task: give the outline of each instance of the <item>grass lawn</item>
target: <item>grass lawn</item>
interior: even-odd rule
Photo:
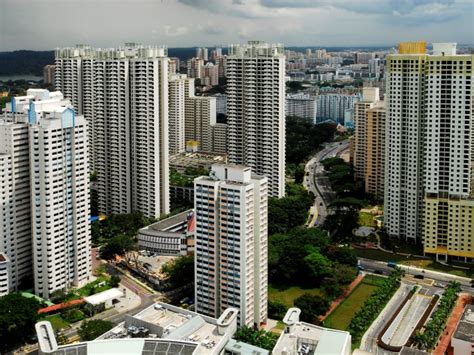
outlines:
[[[108,285],[108,281],[111,279],[107,276],[101,275],[102,276],[98,276],[96,280],[88,284],[83,287],[76,290],[79,295],[82,296],[87,296],[91,295],[91,289],[94,288],[95,294],[100,292],[105,291],[111,288],[112,287]],[[100,282],[105,282],[105,285],[100,287],[94,287],[97,286]]]
[[[59,314],[58,314],[50,316],[44,318],[44,320],[50,321],[54,330],[57,331],[66,327],[70,324],[62,318]]]
[[[280,302],[284,304],[288,307],[294,307],[294,300],[302,295],[306,293],[313,295],[322,295],[322,293],[319,289],[315,288],[311,289],[304,289],[300,287],[296,286],[289,287],[285,288],[281,287],[275,287],[270,284],[268,291],[268,297],[270,301],[276,301]]]
[[[349,295],[324,321],[324,326],[341,330],[346,330],[351,320],[357,311],[361,308],[363,304],[373,293],[377,289],[379,281],[380,283],[383,278],[367,275],[361,282]]]
[[[376,227],[376,223],[373,218],[375,217],[370,213],[366,212],[359,212],[359,225],[363,226]]]
[[[412,256],[413,257],[408,257],[391,253],[387,253],[379,250],[369,249],[362,249],[356,248],[355,251],[357,256],[375,260],[386,261],[393,261],[397,262],[401,264],[413,266],[441,272],[448,273],[454,275],[463,277],[474,278],[474,267],[468,270],[455,268],[438,263],[430,259],[420,258]],[[465,266],[467,267],[470,265],[466,264]]]

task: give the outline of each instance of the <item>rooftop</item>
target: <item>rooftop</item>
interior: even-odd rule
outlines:
[[[169,161],[170,167],[172,167],[179,171],[183,171],[189,167],[201,167],[210,168],[213,164],[218,163],[227,163],[227,156],[210,152],[186,152],[184,153],[177,154],[169,157]]]
[[[474,305],[470,304],[465,307],[463,314],[459,322],[456,330],[453,337],[457,339],[464,340],[469,342],[474,343]]]
[[[138,233],[144,233],[154,231],[159,231],[175,233],[184,233],[187,231],[187,227],[188,215],[194,211],[191,209],[186,211],[185,211],[165,219],[152,224],[140,229]]]
[[[123,297],[123,291],[118,288],[113,288],[108,290],[89,296],[84,298],[85,302],[92,305],[99,305],[108,301],[118,298]]]
[[[172,339],[195,344],[196,348],[196,354],[217,354],[222,350],[235,331],[238,311],[235,309],[229,309],[218,319],[213,318],[202,315],[177,307],[163,303],[156,303],[135,315],[126,317],[125,321],[97,339],[101,340],[148,337],[164,339]],[[143,334],[137,336],[137,333]]]
[[[275,347],[272,353],[279,354],[285,353],[288,354],[298,353],[309,354],[319,354],[323,355],[342,354],[350,353],[351,345],[351,336],[349,332],[321,327],[299,321],[300,310],[296,308],[290,308],[287,313],[284,319],[286,326]]]

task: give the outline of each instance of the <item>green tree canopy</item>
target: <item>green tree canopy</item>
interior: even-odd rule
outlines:
[[[123,256],[129,251],[133,250],[135,247],[135,243],[134,239],[130,236],[126,234],[121,234],[111,239],[101,248],[100,253],[101,258],[108,260],[111,260],[118,256]]]
[[[303,259],[307,267],[311,277],[319,278],[330,273],[332,269],[332,262],[325,256],[321,254],[319,248],[312,246],[306,246],[306,251],[309,253]]]
[[[235,340],[244,342],[270,351],[274,348],[279,337],[278,335],[271,332],[268,332],[262,329],[256,330],[247,326],[239,327],[234,335]]]
[[[39,320],[38,310],[45,305],[34,298],[27,298],[17,293],[12,293],[0,298],[0,353],[4,354],[7,350],[11,350],[16,346],[20,345],[28,341],[34,333],[34,324]]]
[[[173,286],[177,287],[189,284],[194,281],[194,255],[187,255],[185,256],[181,256],[175,259],[168,262],[162,266],[161,272],[167,274],[168,280]]]
[[[78,331],[81,341],[90,341],[95,339],[108,331],[113,328],[113,323],[109,321],[101,320],[98,319],[94,320],[87,320],[83,321]]]
[[[323,315],[327,310],[329,306],[328,300],[318,295],[313,295],[306,293],[296,299],[294,302],[295,307],[299,307],[301,311],[300,320],[307,322],[314,322],[318,316]]]
[[[291,116],[286,118],[286,160],[287,164],[294,164],[298,165],[308,158],[311,154],[315,153],[322,143],[330,141],[333,137],[336,129],[336,125],[332,123],[326,123],[317,125],[310,119]]]

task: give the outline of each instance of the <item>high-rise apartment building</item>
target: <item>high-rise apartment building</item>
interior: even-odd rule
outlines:
[[[61,93],[38,89],[29,89],[26,96],[13,98],[12,103],[7,105],[4,121],[0,125],[1,144],[0,153],[4,158],[1,163],[7,162],[11,172],[10,193],[6,196],[9,202],[2,206],[2,215],[11,217],[3,220],[3,230],[6,231],[0,242],[1,251],[5,252],[11,262],[11,289],[15,290],[24,277],[33,275],[36,294],[47,298],[56,290],[67,288],[71,286],[80,286],[89,281],[91,274],[90,232],[89,223],[90,210],[89,193],[89,175],[87,151],[87,132],[85,119],[75,114],[69,100],[64,100]]]
[[[172,75],[169,79],[169,154],[172,155],[181,153],[185,151],[185,103],[187,92],[186,87],[188,79],[186,75]]]
[[[435,254],[438,260],[457,259],[470,262],[474,261],[474,155],[473,72],[474,55],[456,55],[456,43],[433,43],[433,55],[427,57],[425,64],[425,73],[424,126],[425,134],[422,148],[423,160],[423,214],[422,235],[425,253]]]
[[[203,76],[204,60],[203,60],[199,58],[192,58],[187,61],[187,74],[189,78],[201,79]]]
[[[285,193],[285,63],[283,46],[279,44],[270,44],[256,41],[243,45],[230,45],[227,61],[227,104],[228,140],[229,162],[251,167],[253,172],[268,178],[269,190],[269,195],[275,197],[282,197]]]
[[[413,241],[423,241],[425,253],[436,254],[439,259],[456,258],[470,262],[474,257],[474,245],[473,158],[472,153],[474,144],[472,103],[473,55],[456,55],[456,45],[451,43],[433,44],[433,55],[425,54],[425,43],[400,44],[399,54],[387,56],[387,85],[386,104],[387,110],[385,190],[385,225],[390,235]]]
[[[354,126],[355,124],[354,146],[355,150],[354,155],[354,174],[356,179],[362,180],[365,178],[367,162],[367,149],[368,145],[367,134],[367,125],[368,115],[367,111],[379,104],[379,89],[374,87],[365,87],[363,89],[362,100],[358,102],[354,103]]]
[[[4,253],[0,253],[0,297],[7,295],[10,291],[10,262],[8,258]]]
[[[360,95],[334,94],[322,94],[317,97],[317,110],[316,114],[318,123],[324,122],[329,120],[339,124],[344,124],[344,120],[345,110],[354,108],[354,104],[360,100]]]
[[[369,64],[369,61],[375,57],[375,53],[365,52],[356,52],[355,55],[355,63],[358,64]]]
[[[47,65],[43,67],[43,80],[44,84],[54,84],[55,66],[53,65]]]
[[[138,211],[149,217],[156,217],[169,212],[168,133],[168,61],[166,49],[161,47],[147,47],[129,42],[123,47],[115,49],[96,49],[84,46],[56,50],[56,87],[73,103],[78,114],[83,114],[88,123],[89,135],[89,153],[91,157],[91,170],[97,172],[97,184],[99,212],[107,214],[117,214]]]
[[[212,151],[212,126],[216,124],[216,99],[212,97],[196,96],[192,95],[186,99],[185,108],[186,112],[185,131],[185,137],[186,141],[196,141],[198,146],[198,150],[210,152]]]
[[[4,202],[0,206],[0,226],[2,233],[0,233],[0,252],[5,253],[10,261],[9,279],[11,291],[17,291],[24,285],[30,285],[33,267],[32,258],[32,245],[30,194],[30,174],[28,134],[28,128],[27,121],[16,120],[12,113],[6,113],[0,122],[0,193]],[[23,101],[28,104],[29,100],[16,97],[12,100],[13,111],[16,104],[20,105]],[[22,113],[18,118],[25,118]]]
[[[367,145],[365,175],[365,192],[372,195],[378,200],[382,200],[384,196],[385,149],[385,136],[386,112],[383,101],[379,101],[376,106],[367,110],[367,122],[366,137]]]
[[[268,285],[267,264],[267,206],[268,192],[267,179],[252,173],[251,168],[233,165],[213,165],[210,176],[195,178],[195,203],[196,221],[195,244],[195,282],[196,312],[211,316],[219,316],[228,306],[240,309],[238,321],[240,325],[257,326],[267,321],[267,289]]]
[[[206,63],[202,69],[202,84],[208,86],[215,86],[219,84],[219,70],[218,65],[212,64],[214,63],[208,62],[210,63]]]
[[[289,117],[293,116],[298,117],[304,118],[311,119],[312,122],[316,123],[316,115],[317,105],[316,98],[308,94],[302,93],[297,94],[290,94],[286,96],[286,116]]]
[[[216,123],[211,126],[212,142],[211,151],[215,153],[223,154],[227,154],[228,150],[227,149],[227,137],[228,125],[224,123]]]
[[[208,59],[208,52],[209,54],[208,48],[204,47],[199,47],[197,48],[196,49],[196,58],[198,58],[204,61],[207,61]]]

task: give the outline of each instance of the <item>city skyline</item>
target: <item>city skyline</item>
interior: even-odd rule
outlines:
[[[130,1],[106,0],[95,2],[93,13],[85,5],[91,1],[70,1],[42,0],[33,2],[6,0],[0,6],[0,51],[24,49],[45,50],[77,43],[86,43],[96,47],[111,47],[118,42],[137,41],[149,44],[162,44],[172,47],[185,47],[198,45],[211,46],[218,44],[225,46],[231,43],[240,43],[257,38],[270,42],[283,42],[287,46],[391,46],[402,40],[406,41],[424,39],[430,42],[443,42],[455,40],[465,44],[472,43],[472,31],[463,30],[472,26],[473,5],[468,1],[438,0],[408,1],[381,1],[367,0],[349,3],[337,0],[311,1],[304,0],[292,1],[270,0],[220,1],[164,0],[159,2],[150,0]],[[137,16],[131,19],[131,13]]]

